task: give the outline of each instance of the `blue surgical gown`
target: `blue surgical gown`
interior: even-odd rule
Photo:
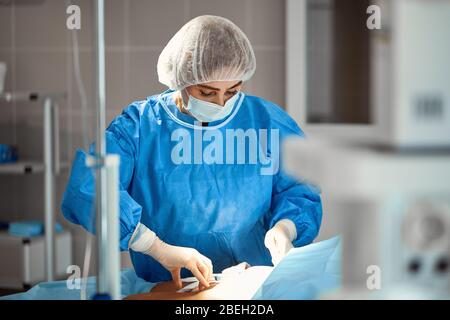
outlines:
[[[223,142],[223,154],[217,147],[215,151],[226,160],[206,161],[198,157],[198,150],[206,151],[214,139],[220,140],[217,135],[207,138],[193,139],[194,133],[206,134],[206,126],[191,127],[197,122],[189,115],[180,112],[174,102],[174,92],[170,90],[133,103],[111,122],[106,131],[106,144],[107,152],[120,155],[120,250],[128,250],[130,238],[139,222],[155,232],[161,240],[172,245],[196,248],[201,253],[211,259],[215,273],[244,261],[252,265],[272,265],[270,253],[264,245],[264,235],[280,219],[291,219],[296,226],[297,236],[293,243],[296,248],[311,243],[318,234],[322,216],[321,198],[318,190],[305,182],[298,181],[287,175],[281,168],[270,174],[261,174],[262,168],[268,164],[261,161],[253,161],[238,159],[240,152],[225,151],[227,143]],[[209,123],[208,127],[226,139],[226,131],[241,129],[245,132],[249,129],[259,132],[263,129],[267,130],[270,139],[270,132],[278,131],[281,142],[289,135],[303,136],[301,129],[282,109],[273,103],[261,98],[240,93],[241,97],[230,115],[224,119]],[[95,233],[94,203],[95,199],[95,180],[92,170],[86,166],[86,153],[82,150],[77,150],[61,206],[64,216],[70,221]],[[130,250],[131,259],[138,276],[152,282],[171,280],[171,274],[150,256]],[[179,149],[182,137],[190,137],[187,147],[178,154],[187,161],[181,163],[172,156]],[[271,144],[269,138],[261,148],[266,160],[271,158]],[[188,270],[182,268],[182,276],[192,276]]]

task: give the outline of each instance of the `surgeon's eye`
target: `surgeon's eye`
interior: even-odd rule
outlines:
[[[226,95],[230,96],[234,96],[238,91],[236,90],[232,90],[234,91],[228,91],[227,90]]]
[[[200,90],[200,94],[205,97],[210,97],[214,95],[215,93],[214,91],[206,92],[202,90]]]

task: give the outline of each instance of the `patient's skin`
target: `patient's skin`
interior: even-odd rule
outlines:
[[[163,282],[155,285],[149,293],[132,295],[125,298],[127,300],[231,300],[249,300],[263,283],[274,267],[257,266],[246,269],[241,273],[235,276],[225,277],[218,283],[214,282],[210,283],[210,287],[202,290],[197,289],[191,292],[187,292],[177,293],[178,289],[175,285],[173,281]],[[183,287],[191,283],[183,282]]]
[[[186,292],[178,293],[177,291],[179,290],[176,286],[173,281],[168,281],[159,283],[152,288],[148,294],[142,294],[130,295],[123,300],[209,300],[224,299],[217,290],[214,290],[214,287],[216,287],[217,283],[210,283],[210,287],[199,291],[198,287],[190,292]],[[191,283],[183,282],[183,288]]]

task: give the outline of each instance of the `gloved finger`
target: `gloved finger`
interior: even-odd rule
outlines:
[[[204,265],[206,269],[206,274],[204,274],[204,276],[205,280],[208,282],[208,286],[209,288],[209,283],[214,280],[211,272],[209,268],[205,263]]]
[[[277,257],[279,254],[276,248],[274,247],[270,248],[269,247],[269,251],[273,261],[274,257]]]
[[[202,274],[208,284],[209,284],[209,274],[207,270],[206,264],[202,261],[200,263],[200,260],[197,264],[197,266],[199,270]],[[199,283],[198,288],[199,290],[203,290],[207,287],[205,285],[200,282]]]
[[[291,241],[287,238],[283,236],[280,236],[276,238],[276,246],[278,250],[281,255],[285,255],[293,246]]]
[[[214,280],[213,275],[213,266],[211,260],[206,257],[204,257],[204,260],[203,260],[206,265],[208,269],[208,273],[207,280],[209,281]]]
[[[282,259],[285,254],[284,249],[282,246],[280,246],[278,242],[274,242],[276,243],[271,247],[269,249],[272,259],[272,263],[275,265],[277,265],[281,259]]]
[[[180,268],[176,268],[176,269],[171,270],[171,273],[173,281],[178,289],[181,289],[182,287],[182,283],[180,273]]]
[[[192,272],[192,273],[199,281],[201,284],[207,287],[208,287],[208,283],[205,279],[201,272],[199,270],[196,264],[193,265],[187,268]]]
[[[270,251],[272,258],[272,263],[273,263],[275,267],[283,258],[293,246],[291,242],[289,241],[280,241],[282,242],[278,242],[276,246],[270,250]]]
[[[201,255],[200,259],[207,268],[207,275],[206,273],[205,278],[209,281],[211,280],[213,271],[212,272],[213,268],[212,263],[210,259],[205,256]]]
[[[280,262],[282,258],[280,255],[276,255],[272,257],[272,262],[274,266],[278,265],[279,261]]]
[[[271,254],[272,255],[277,254],[279,252],[278,243],[274,240],[270,242],[268,242],[266,248],[267,246],[267,248]]]
[[[292,242],[288,241],[287,242],[285,246],[285,253],[288,253],[293,247],[293,246]]]
[[[281,235],[278,235],[274,237],[274,246],[279,253],[282,253],[284,250],[287,243],[287,239]]]
[[[202,266],[203,262],[202,258],[204,258],[200,255],[199,259],[196,261],[194,261],[195,269],[196,267],[198,271],[199,270],[205,280],[208,282],[207,274],[206,276],[204,272],[204,267]],[[199,290],[203,290],[205,287],[205,285],[197,278],[199,281],[198,285],[196,289]],[[192,273],[194,273],[193,271]]]
[[[204,256],[203,255],[203,260],[206,264],[208,266],[209,270],[211,273],[212,275],[213,271],[213,266],[212,261],[208,258]]]
[[[210,275],[209,269],[205,262],[204,262],[200,260],[200,261],[197,262],[197,266],[199,270],[202,274],[206,281],[206,287],[209,287],[209,273]]]
[[[269,231],[268,231],[264,239],[264,245],[268,248],[269,248],[275,245],[275,237],[273,232]]]

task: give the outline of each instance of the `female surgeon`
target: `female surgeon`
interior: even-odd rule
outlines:
[[[139,277],[152,282],[172,280],[181,288],[181,277],[194,275],[199,280],[201,288],[208,287],[212,273],[243,262],[253,265],[275,265],[290,248],[310,244],[318,234],[322,216],[321,200],[318,191],[311,186],[290,178],[279,166],[280,143],[289,135],[304,136],[295,122],[277,105],[261,98],[244,94],[242,88],[255,72],[256,66],[255,56],[249,40],[237,26],[225,18],[214,16],[198,16],[182,27],[167,44],[160,55],[157,66],[159,81],[169,87],[167,91],[130,104],[106,129],[107,152],[120,155],[120,250],[129,250],[136,273]],[[68,184],[62,200],[62,212],[68,220],[94,232],[92,210],[94,199],[94,176],[85,163],[87,155],[83,150],[77,150]]]

